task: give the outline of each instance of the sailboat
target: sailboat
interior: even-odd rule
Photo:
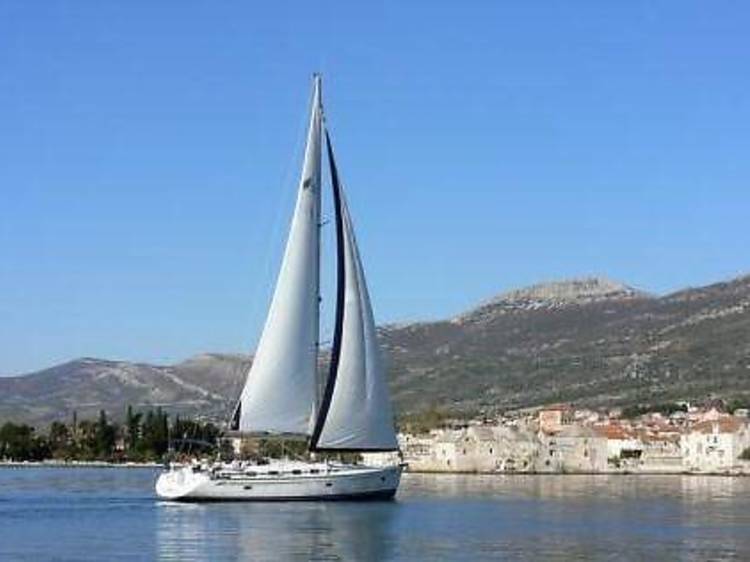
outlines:
[[[310,455],[310,460],[269,459],[261,463],[240,462],[171,466],[156,480],[156,493],[164,499],[188,501],[215,500],[291,500],[390,499],[396,494],[403,468],[397,461],[383,467],[318,460],[320,453],[394,452],[398,450],[385,370],[382,363],[369,293],[347,202],[335,159],[330,133],[325,126],[321,92],[321,77],[315,74],[304,158],[290,230],[272,301],[256,352],[232,419],[231,429],[244,436],[306,440]],[[334,332],[327,378],[321,382],[318,375],[320,312],[322,146],[324,141],[330,173],[335,224],[336,256],[336,300]]]

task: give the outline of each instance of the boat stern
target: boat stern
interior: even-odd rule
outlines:
[[[181,468],[171,468],[159,475],[155,485],[156,494],[161,498],[171,500],[189,499],[192,494],[201,486],[209,481],[210,477],[206,473],[194,471],[192,467],[183,467]]]

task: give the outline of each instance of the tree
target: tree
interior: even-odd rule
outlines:
[[[46,438],[34,436],[34,428],[25,424],[14,424],[8,421],[0,429],[0,458],[5,458],[16,461],[37,460],[42,460],[49,457],[50,450]]]
[[[176,417],[170,428],[169,417],[160,407],[146,412],[137,412],[129,405],[123,427],[109,422],[106,411],[100,410],[97,420],[79,420],[74,412],[72,425],[57,421],[51,423],[47,435],[36,435],[33,427],[23,424],[6,423],[0,427],[0,457],[17,461],[34,460],[43,460],[48,458],[86,460],[96,459],[110,461],[123,459],[115,449],[118,434],[125,438],[127,457],[132,460],[157,460],[162,458],[168,450],[171,435],[180,443],[182,452],[201,454],[210,454],[216,451],[216,443],[222,431],[212,423]]]
[[[166,452],[168,448],[169,435],[168,420],[167,414],[159,407],[156,411],[152,410],[148,411],[145,418],[142,429],[142,445],[144,453],[150,459],[161,458]]]
[[[91,459],[96,457],[98,444],[96,423],[85,419],[77,422],[77,436],[76,440],[77,458]]]
[[[130,404],[127,409],[125,425],[126,425],[127,439],[126,444],[127,442],[128,453],[136,453],[141,435],[141,425],[143,414],[139,412],[136,414]]]
[[[33,433],[33,429],[27,425],[17,425],[7,421],[0,429],[0,456],[7,459],[19,461],[24,460],[28,460]]]
[[[57,458],[66,458],[70,456],[71,450],[71,436],[67,426],[63,422],[56,421],[51,424],[48,436],[48,442],[53,456]]]
[[[114,448],[116,436],[116,430],[114,426],[108,423],[105,410],[100,410],[99,417],[96,425],[95,434],[95,449],[97,457],[104,460],[111,458]]]

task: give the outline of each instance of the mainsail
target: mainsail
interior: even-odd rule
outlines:
[[[291,228],[270,309],[235,416],[235,428],[247,433],[298,434],[310,435],[316,408],[319,323],[319,266],[320,242],[319,238],[321,186],[321,127],[322,117],[320,76],[314,78],[312,105],[304,161]]]
[[[326,140],[333,187],[338,255],[338,287],[335,331],[329,375],[311,442],[311,450],[364,451],[390,451],[398,449],[386,379],[380,355],[372,309],[350,215],[338,174],[330,138],[326,130]]]

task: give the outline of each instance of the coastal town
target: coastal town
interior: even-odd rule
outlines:
[[[722,400],[713,400],[699,405],[683,402],[663,406],[659,411],[624,411],[620,408],[592,409],[560,404],[511,412],[495,417],[484,416],[472,419],[444,418],[429,429],[402,424],[398,437],[400,453],[362,453],[362,462],[372,465],[405,463],[409,472],[442,473],[527,474],[689,474],[750,475],[750,411],[744,407],[729,408]],[[11,429],[17,428],[16,433],[26,427],[6,423],[0,430],[0,464],[35,461],[47,464],[110,464],[117,465],[159,461],[167,451],[169,432],[173,438],[189,435],[191,444],[200,435],[198,443],[223,442],[225,447],[192,450],[193,455],[219,454],[220,449],[236,458],[255,458],[259,452],[257,439],[233,438],[221,439],[219,428],[177,418],[167,427],[166,417],[160,412],[134,413],[129,408],[126,424],[110,424],[102,414],[97,422],[86,420],[70,425],[54,422],[48,435],[36,435],[31,427],[22,435],[11,434]],[[277,453],[288,455],[302,454],[303,450],[290,444]]]
[[[619,408],[600,411],[560,404],[491,419],[448,420],[439,428],[420,434],[403,432],[398,435],[403,460],[412,472],[480,473],[553,473],[668,474],[690,473],[705,474],[750,475],[750,419],[746,408],[737,408],[730,415],[721,400],[699,406],[681,402],[671,413],[649,412],[627,419]],[[386,462],[385,456],[372,453],[366,456],[365,462]]]

